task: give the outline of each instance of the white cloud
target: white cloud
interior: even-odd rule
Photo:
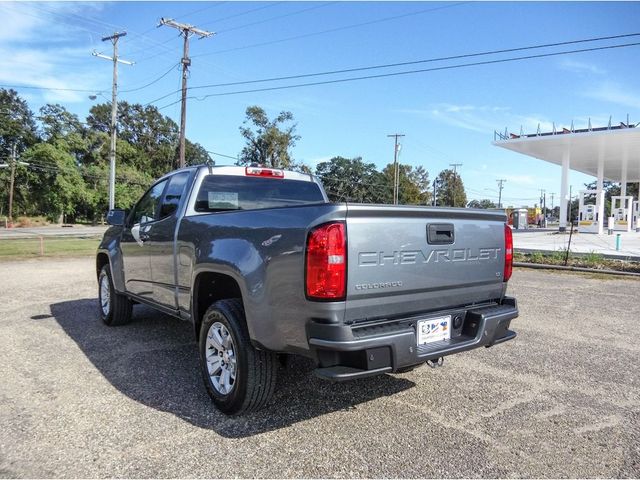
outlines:
[[[640,94],[629,90],[618,83],[606,82],[587,92],[584,94],[589,98],[601,101],[615,104],[634,109],[640,109]]]
[[[552,123],[541,115],[533,113],[529,114],[514,114],[509,107],[495,106],[489,106],[459,105],[443,103],[434,105],[426,109],[401,110],[406,113],[430,117],[435,120],[452,126],[490,135],[496,130],[501,131],[507,126],[515,132],[519,132],[520,125],[525,132],[536,132],[539,124],[541,131],[551,131],[553,127]]]
[[[598,75],[604,75],[608,72],[594,64],[572,60],[573,59],[563,59],[559,66],[561,69],[575,73],[583,74],[588,73]]]
[[[109,27],[97,25],[82,14],[94,13],[101,5],[70,2],[66,3],[0,3],[0,14],[3,19],[3,27],[0,31],[0,83],[10,85],[22,85],[34,87],[91,90],[101,90],[110,86],[109,75],[105,76],[106,70],[97,67],[97,60],[89,55],[93,47],[100,43],[100,32]],[[88,93],[58,90],[17,89],[22,96],[28,95],[38,102],[76,102],[86,100]]]
[[[503,178],[507,180],[507,182],[513,184],[523,186],[534,185],[538,185],[539,181],[532,175],[522,174],[502,174]]]

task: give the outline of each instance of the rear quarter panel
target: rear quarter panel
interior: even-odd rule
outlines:
[[[310,302],[306,299],[304,281],[306,236],[311,228],[330,221],[345,220],[346,206],[327,204],[321,204],[260,210],[225,212],[183,217],[178,233],[179,277],[179,303],[181,310],[191,311],[192,289],[197,275],[203,272],[214,272],[228,275],[235,279],[242,292],[247,324],[251,338],[262,347],[277,351],[308,350],[305,323],[312,318],[321,318],[329,322],[342,322],[344,315],[344,302]]]

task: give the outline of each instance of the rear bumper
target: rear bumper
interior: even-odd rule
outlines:
[[[516,332],[509,330],[511,320],[518,316],[517,302],[514,298],[506,297],[499,303],[435,312],[425,315],[403,319],[351,326],[318,324],[310,324],[308,330],[309,345],[316,357],[319,366],[315,372],[319,377],[339,381],[361,378],[394,371],[418,365],[430,360],[484,346],[489,347],[516,338]],[[450,314],[453,319],[459,318],[459,326],[452,329],[451,339],[417,346],[416,333],[416,324],[418,320]]]

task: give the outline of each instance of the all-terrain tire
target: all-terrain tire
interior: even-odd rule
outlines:
[[[98,287],[99,294],[98,303],[98,307],[101,319],[107,326],[118,326],[126,324],[130,322],[132,317],[132,310],[133,302],[126,296],[115,291],[109,265],[104,265],[102,268],[98,277]],[[107,304],[105,308],[105,289],[108,289],[108,295]]]
[[[275,353],[257,349],[251,344],[245,318],[244,308],[240,299],[226,299],[214,303],[206,312],[202,321],[199,338],[199,346],[201,370],[206,388],[216,407],[224,413],[230,415],[235,415],[257,410],[262,408],[267,404],[275,389],[277,373],[279,364]],[[207,363],[207,352],[210,356],[214,350],[207,346],[207,337],[212,334],[211,329],[221,325],[225,328],[232,338],[235,361],[234,369],[235,377],[232,389],[224,395],[215,385]]]

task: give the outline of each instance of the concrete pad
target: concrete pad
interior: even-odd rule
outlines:
[[[588,233],[578,233],[574,231],[571,240],[570,251],[576,253],[598,253],[610,258],[640,260],[640,233],[634,232],[616,232],[612,235]],[[547,230],[527,229],[529,230],[513,230],[514,247],[517,252],[528,253],[535,251],[550,252],[567,249],[570,236],[569,232],[563,233]],[[620,250],[616,250],[616,234],[620,234]]]

